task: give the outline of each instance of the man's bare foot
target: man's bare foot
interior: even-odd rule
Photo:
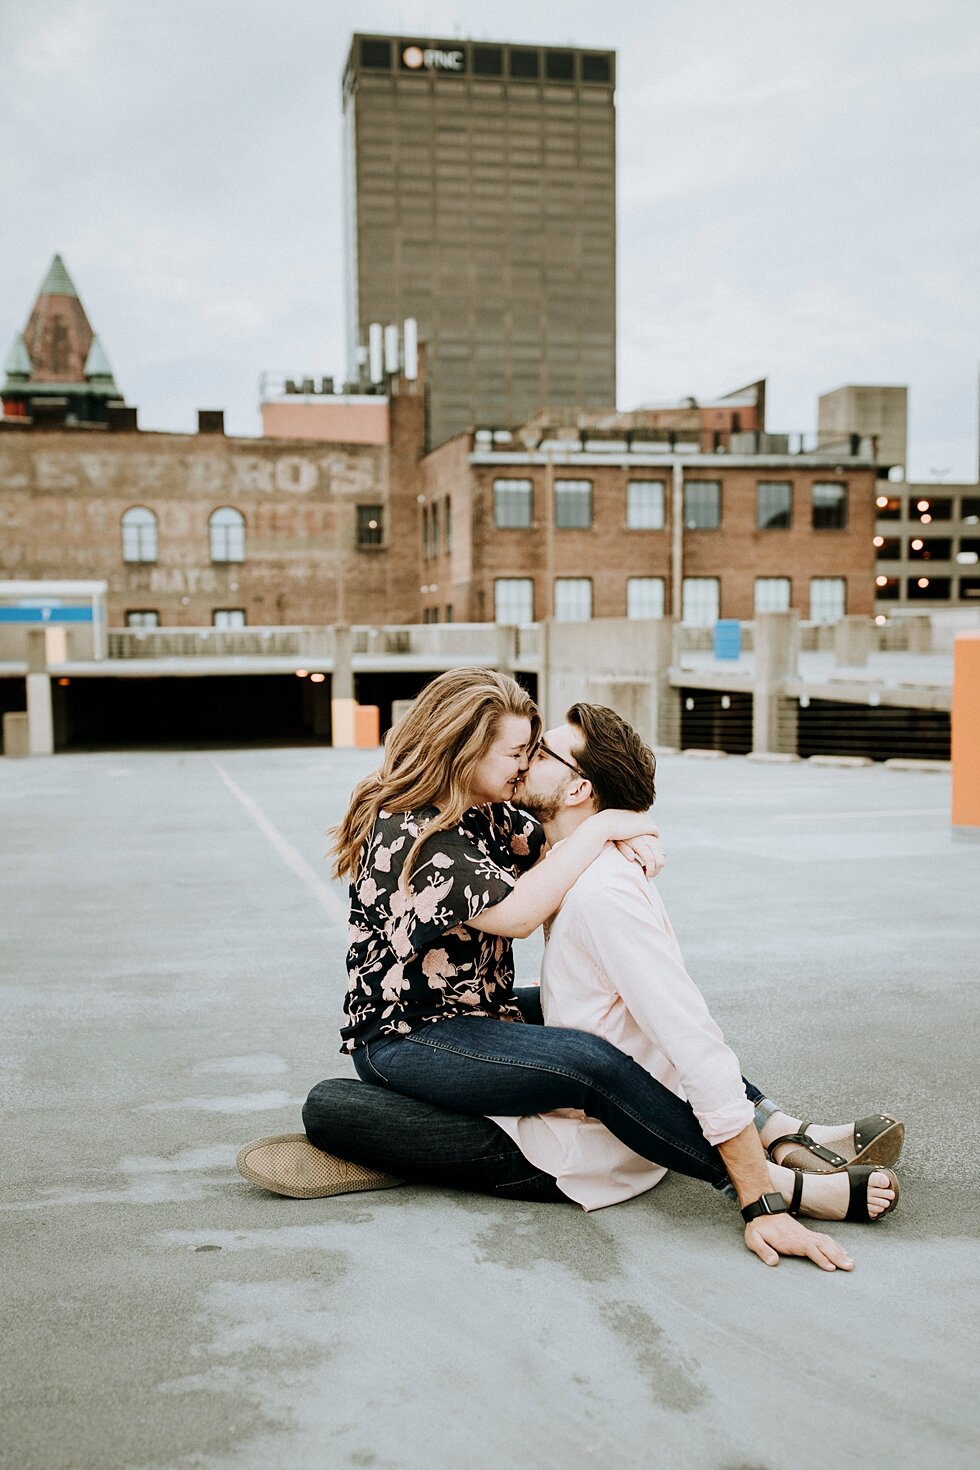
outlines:
[[[815,1219],[839,1221],[845,1219],[850,1201],[850,1182],[847,1174],[806,1174],[799,1214]],[[867,1211],[870,1219],[877,1219],[892,1207],[897,1197],[888,1172],[881,1170],[871,1174],[867,1189]],[[771,1163],[768,1168],[774,1185],[789,1205],[792,1200],[795,1181],[794,1171]]]
[[[904,1141],[904,1124],[888,1115],[879,1114],[855,1123],[826,1125],[806,1123],[806,1134],[815,1143],[840,1156],[846,1163],[857,1162],[885,1165],[895,1163]],[[835,1166],[813,1154],[800,1144],[786,1143],[775,1146],[773,1153],[774,1162],[816,1173],[832,1172]],[[763,1147],[768,1148],[775,1139],[800,1132],[804,1121],[781,1112],[769,1118],[759,1134]],[[857,1136],[862,1128],[869,1137]]]

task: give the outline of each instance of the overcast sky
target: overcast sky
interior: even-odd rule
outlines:
[[[906,383],[910,389],[910,472],[917,478],[975,479],[980,318],[977,288],[980,127],[980,3],[976,0],[568,0],[8,0],[0,0],[0,353],[22,328],[52,253],[61,252],[122,387],[145,428],[190,430],[198,407],[225,407],[231,433],[258,433],[258,378],[265,368],[303,375],[344,371],[339,81],[352,30],[612,47],[618,50],[619,406],[713,394],[768,376],[771,429],[815,428],[817,394],[845,383]]]

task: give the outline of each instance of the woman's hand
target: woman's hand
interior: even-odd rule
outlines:
[[[659,838],[659,828],[649,812],[638,812],[610,808],[599,812],[588,818],[588,824],[593,824],[605,841],[622,842],[631,842],[634,838],[646,837]]]
[[[658,838],[646,836],[642,836],[626,841],[617,841],[615,844],[619,850],[629,861],[639,863],[643,870],[646,878],[650,880],[656,878],[665,865],[666,859]]]

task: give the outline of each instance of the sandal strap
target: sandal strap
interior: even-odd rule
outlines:
[[[794,1183],[792,1195],[788,1213],[798,1217],[802,1200],[804,1184],[804,1172],[801,1170],[793,1170],[794,1179]]]
[[[868,1189],[871,1175],[877,1172],[886,1172],[875,1166],[858,1165],[849,1167],[847,1171],[849,1183],[849,1199],[845,1219],[867,1222],[879,1218],[871,1216],[868,1207]]]
[[[798,1133],[784,1135],[772,1141],[767,1148],[768,1157],[775,1163],[774,1150],[782,1144],[791,1144],[801,1146],[816,1157],[836,1168],[846,1166],[847,1160],[833,1151],[815,1142],[804,1130]]]

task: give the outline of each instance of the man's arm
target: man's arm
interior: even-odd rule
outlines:
[[[780,1255],[807,1256],[825,1271],[850,1270],[853,1264],[846,1251],[828,1235],[810,1230],[788,1213],[757,1217],[745,1226],[745,1243],[766,1265],[778,1266]],[[753,1123],[733,1138],[717,1146],[742,1207],[752,1204],[773,1189],[768,1166],[756,1129]]]
[[[480,914],[467,922],[471,927],[487,933],[514,938],[526,938],[557,910],[569,889],[599,854],[608,841],[623,840],[646,835],[658,836],[657,826],[650,814],[608,809],[587,818],[570,837],[551,850],[531,868],[519,877],[510,893],[499,902],[482,910]]]
[[[774,1188],[746,1094],[738,1061],[709,1012],[704,998],[687,971],[677,942],[663,922],[658,900],[647,893],[632,871],[620,868],[609,872],[575,908],[581,924],[582,941],[609,984],[623,999],[637,1025],[671,1061],[707,1138],[718,1148],[742,1206],[749,1205]],[[826,1271],[852,1268],[846,1252],[828,1236],[811,1231],[787,1214],[755,1218],[745,1228],[746,1245],[768,1265],[778,1265],[779,1254],[806,1255]]]

